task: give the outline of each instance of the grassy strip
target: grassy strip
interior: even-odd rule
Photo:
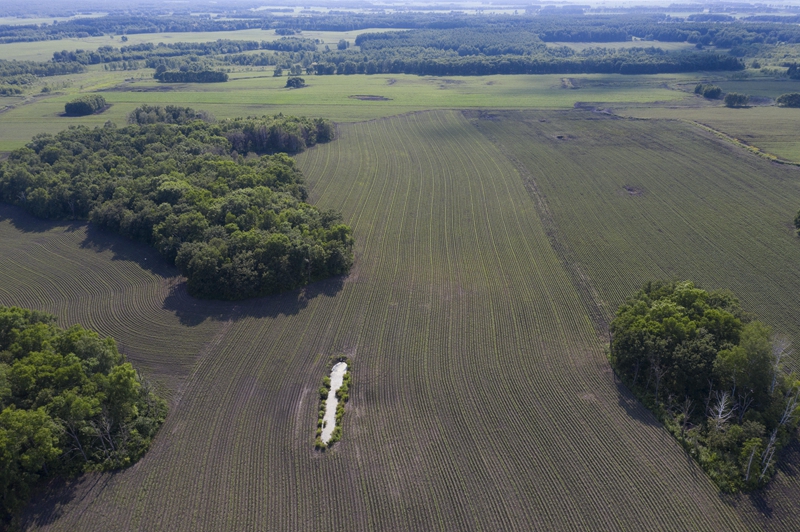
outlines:
[[[341,355],[331,357],[327,370],[329,374],[334,365],[340,362],[346,363],[348,368],[343,377],[343,383],[336,393],[338,401],[335,419],[335,427],[332,433],[330,440],[326,443],[322,441],[321,436],[323,428],[323,420],[325,415],[327,399],[331,388],[331,380],[329,376],[323,377],[323,385],[319,388],[320,400],[320,405],[318,417],[315,446],[316,450],[323,451],[331,447],[341,439],[342,431],[342,421],[345,411],[345,405],[349,398],[349,388],[352,379],[351,374],[351,364],[347,356]]]
[[[678,119],[681,121],[693,125],[713,134],[718,137],[750,152],[758,156],[777,163],[795,166],[800,166],[800,163],[795,162],[780,158],[773,154],[763,151],[759,148],[751,145],[746,142],[726,134],[702,123],[687,119]]]

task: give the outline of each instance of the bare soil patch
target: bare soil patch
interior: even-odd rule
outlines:
[[[391,99],[383,96],[377,95],[351,95],[347,98],[360,100],[365,101],[390,101]]]

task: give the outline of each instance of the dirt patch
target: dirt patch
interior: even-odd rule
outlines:
[[[495,84],[495,81],[489,81],[485,83],[487,84],[485,85],[490,86]]]
[[[391,99],[383,96],[377,95],[351,95],[347,98],[360,100],[365,101],[390,101]]]
[[[176,85],[164,85],[149,87],[140,87],[130,86],[127,82],[110,88],[100,90],[97,92],[126,92],[149,93],[153,93],[170,92],[176,89]]]
[[[633,196],[639,197],[644,195],[644,190],[640,188],[630,185],[625,185],[624,184],[623,189],[628,195]]]
[[[561,89],[575,90],[580,89],[580,80],[575,78],[561,78]]]
[[[392,85],[396,83],[397,81],[396,79],[392,78],[391,78],[387,80],[387,85]]]

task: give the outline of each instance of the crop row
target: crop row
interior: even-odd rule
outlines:
[[[608,314],[649,279],[692,278],[709,288],[728,288],[741,297],[743,307],[799,345],[800,325],[796,312],[796,295],[800,289],[800,246],[790,224],[800,202],[800,182],[797,169],[771,164],[686,124],[663,121],[626,121],[590,118],[588,113],[510,113],[501,121],[477,121],[478,128],[515,158],[539,190],[538,199],[546,203],[560,248],[569,261],[576,263],[595,288],[599,301],[584,302],[607,310]],[[772,516],[758,525],[778,530],[793,526],[800,514],[800,506],[795,502],[800,486],[791,474],[782,474],[775,480],[765,500]],[[747,519],[767,514],[744,498],[738,506]]]
[[[354,229],[356,261],[350,276],[277,297],[206,307],[205,301],[190,309],[179,288],[168,297],[185,302],[180,329],[162,345],[166,353],[191,340],[202,344],[166,421],[150,452],[135,468],[103,478],[52,518],[51,530],[225,530],[572,529],[742,530],[738,516],[718,498],[713,486],[648,413],[615,382],[582,301],[551,245],[533,202],[513,164],[458,112],[429,112],[339,127],[338,141],[308,151],[297,159],[309,181],[312,200],[321,208],[337,208]],[[345,438],[324,454],[313,450],[319,380],[330,352],[344,353],[358,366],[358,385],[352,391],[343,423]],[[173,304],[151,309],[144,298],[135,307],[157,322]],[[5,275],[22,275],[19,260]],[[39,264],[35,271],[51,272],[51,265]],[[96,268],[116,267],[113,261]]]

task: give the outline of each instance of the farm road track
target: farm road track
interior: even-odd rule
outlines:
[[[318,284],[306,291],[232,305],[194,301],[173,284],[174,271],[150,271],[116,244],[98,252],[82,244],[86,226],[25,231],[23,222],[40,225],[17,212],[0,223],[0,238],[14,246],[0,257],[0,301],[56,311],[63,325],[76,321],[124,339],[129,357],[174,392],[185,385],[150,453],[135,466],[118,474],[85,476],[71,493],[55,493],[28,513],[28,529],[91,530],[746,530],[739,516],[652,417],[613,378],[588,312],[553,248],[517,168],[459,112],[440,111],[339,126],[340,139],[298,156],[316,205],[339,209],[355,230],[357,263],[348,279]],[[325,455],[313,451],[316,393],[329,354],[348,353],[354,376],[341,442]]]

